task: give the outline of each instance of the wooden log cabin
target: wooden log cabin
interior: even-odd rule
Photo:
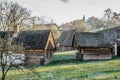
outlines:
[[[55,51],[56,47],[53,35],[50,29],[47,29],[43,30],[37,30],[25,31],[21,31],[18,35],[16,39],[17,45],[18,43],[23,45],[24,49],[24,52],[26,57],[26,61],[29,65],[33,65],[46,64],[52,61],[53,52]]]
[[[111,59],[112,57],[112,45],[110,43],[102,33],[96,33],[82,32],[76,32],[75,37],[74,43],[74,47],[77,48],[76,59],[79,60],[96,60],[107,59]]]

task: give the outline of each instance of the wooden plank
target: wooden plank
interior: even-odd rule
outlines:
[[[52,32],[50,32],[46,45],[45,50],[47,50],[49,43],[50,41],[54,49],[56,47],[55,44],[54,37],[52,36]]]
[[[30,53],[41,53],[45,51],[43,50],[25,50],[25,52]]]
[[[102,54],[98,55],[92,55],[84,54],[83,59],[84,60],[98,60],[107,59],[111,59],[112,57],[112,55],[108,54],[110,55],[100,55]]]

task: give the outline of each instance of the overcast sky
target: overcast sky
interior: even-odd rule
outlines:
[[[120,0],[12,0],[19,3],[20,4],[24,7],[29,8],[32,12],[33,15],[40,16],[44,16],[50,18],[52,18],[54,22],[56,22],[58,24],[69,22],[76,19],[81,19],[85,14],[86,18],[87,18],[91,16],[99,17],[99,18],[103,16],[103,11],[108,8],[111,8],[113,11],[120,12]]]

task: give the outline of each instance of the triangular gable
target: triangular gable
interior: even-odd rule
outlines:
[[[54,47],[51,42],[50,40],[47,47],[47,50],[53,50],[54,48]]]
[[[50,32],[47,43],[45,49],[45,50],[52,49],[52,50],[56,48],[55,42],[54,39],[52,32]]]

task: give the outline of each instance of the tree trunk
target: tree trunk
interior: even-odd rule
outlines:
[[[5,71],[3,67],[2,69],[2,79],[0,80],[5,80],[5,74],[4,76]]]
[[[5,80],[5,75],[4,77],[3,75],[1,80]]]

